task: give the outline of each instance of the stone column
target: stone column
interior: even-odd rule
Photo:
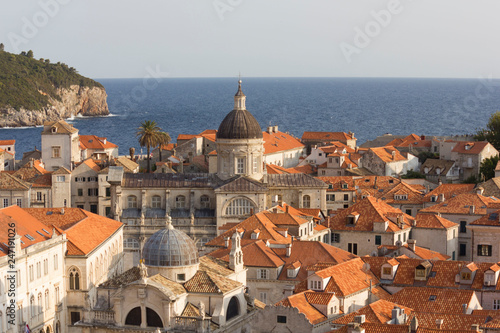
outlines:
[[[170,190],[165,190],[165,209],[166,215],[170,215],[170,212],[171,210],[169,202]]]

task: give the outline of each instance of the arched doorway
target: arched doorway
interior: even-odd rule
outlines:
[[[235,296],[233,296],[230,301],[228,305],[227,310],[226,321],[227,321],[239,315],[240,313],[240,307],[238,298]]]
[[[137,308],[134,308],[128,313],[125,321],[125,325],[141,326],[141,308],[139,307],[135,307]]]

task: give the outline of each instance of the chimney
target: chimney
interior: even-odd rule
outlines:
[[[31,167],[32,169],[34,165],[34,161],[32,157],[29,162],[30,169]]]
[[[267,131],[270,135],[273,131],[273,126],[268,126],[267,129]]]
[[[350,333],[364,333],[365,331],[365,329],[361,327],[358,323],[349,323],[347,326],[347,332]]]
[[[478,324],[474,324],[472,325],[471,326],[471,330],[473,331],[480,332],[480,325]]]
[[[469,206],[470,210],[470,215],[473,215],[475,212],[475,207],[476,206],[473,205]]]
[[[438,180],[438,185],[442,185],[441,175],[440,177],[439,175]]]
[[[467,310],[468,308],[467,304],[462,304],[463,313],[466,314],[467,314]]]
[[[287,244],[286,251],[286,257],[290,257],[291,255],[292,248],[292,244]]]
[[[408,245],[411,251],[415,252],[416,240],[414,239],[409,239],[408,241]]]
[[[394,151],[392,151],[392,160],[394,161],[396,156],[396,152]]]
[[[289,214],[289,205],[286,205],[285,209],[287,214],[288,212]]]
[[[225,243],[225,248],[229,248],[229,242],[230,238],[229,237],[225,237],[224,239]]]
[[[445,201],[445,197],[443,193],[442,193],[440,194],[439,195],[439,202],[444,202]]]
[[[392,309],[392,318],[391,323],[394,324],[398,325],[399,324],[403,324],[406,322],[405,317],[404,310],[396,306]]]
[[[478,187],[477,190],[477,194],[479,195],[483,195],[484,189],[483,187]]]
[[[106,145],[107,141],[107,140],[105,137],[103,141],[104,145]]]
[[[273,130],[276,134],[278,131],[278,126],[277,125],[273,127]]]
[[[354,323],[362,324],[365,323],[365,315],[358,315],[354,317]]]
[[[410,332],[412,333],[416,333],[418,329],[418,321],[416,317],[413,317],[412,321],[411,319],[410,328]]]
[[[437,329],[441,329],[444,321],[443,319],[437,319],[436,321],[436,325]]]
[[[65,207],[61,208],[60,214],[63,215],[64,215],[65,211],[64,212],[64,208]]]

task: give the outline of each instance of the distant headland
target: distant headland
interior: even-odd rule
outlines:
[[[73,117],[78,115],[87,116],[100,116],[109,114],[106,91],[100,83],[79,74],[76,69],[63,63],[51,63],[49,59],[34,59],[32,50],[17,55],[4,51],[3,44],[0,44],[0,127],[14,127],[42,125],[46,121],[54,121]]]

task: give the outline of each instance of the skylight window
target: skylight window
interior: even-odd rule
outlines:
[[[32,241],[36,240],[31,236],[32,235],[27,234],[26,233],[25,237]]]
[[[49,211],[45,214],[47,215],[51,215],[54,213],[51,211]]]
[[[430,295],[429,300],[430,301],[435,301],[437,297],[436,295]]]
[[[50,235],[50,234],[46,229],[42,228],[42,230],[46,233]]]
[[[41,232],[37,230],[36,232],[43,237],[45,237],[45,235]]]

